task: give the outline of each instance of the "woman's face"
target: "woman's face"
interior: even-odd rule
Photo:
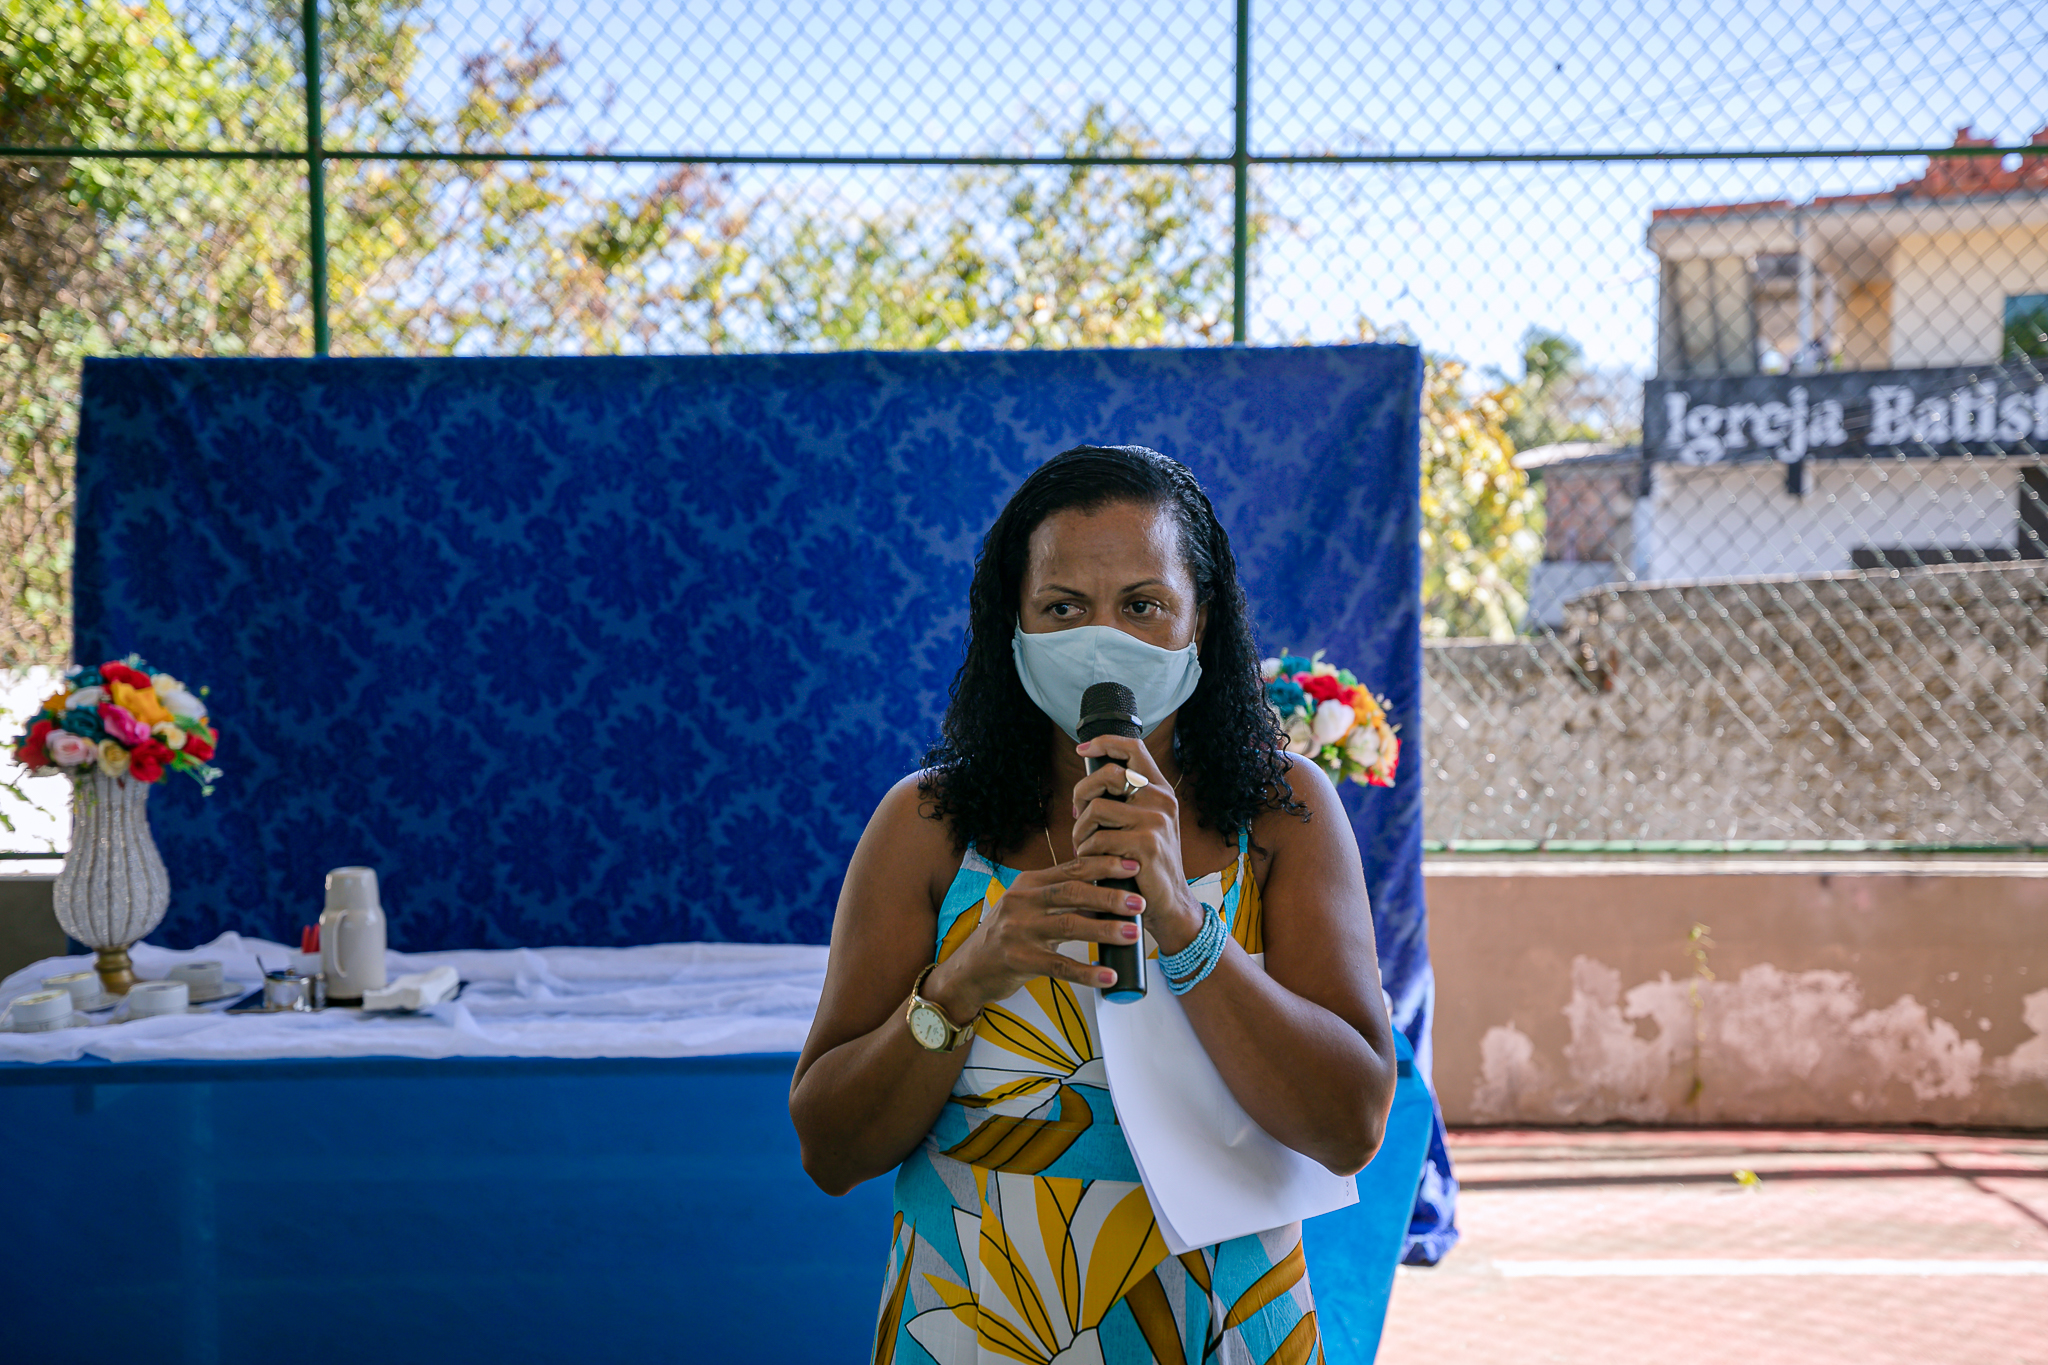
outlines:
[[[1178,526],[1169,507],[1117,501],[1089,511],[1067,509],[1048,516],[1032,533],[1019,601],[1022,630],[1036,634],[1087,625],[1113,626],[1157,647],[1178,650],[1200,639],[1207,611],[1197,607],[1195,584],[1181,554]]]

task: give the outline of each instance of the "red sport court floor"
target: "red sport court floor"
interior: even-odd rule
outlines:
[[[1387,1365],[1493,1365],[1570,1362],[1574,1365],[1852,1363],[1869,1365],[2048,1365],[2048,1138],[1888,1132],[1597,1130],[1469,1131],[1453,1135],[1463,1241],[1439,1267],[1400,1271],[1379,1359]]]

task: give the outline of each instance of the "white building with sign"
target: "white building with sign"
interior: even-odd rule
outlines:
[[[1647,239],[1660,264],[1658,376],[1645,387],[1645,447],[1567,446],[1526,451],[1518,462],[1546,484],[1546,559],[1532,577],[1530,624],[1557,624],[1565,600],[1599,583],[1624,579],[1666,581],[2042,558],[2048,541],[2048,381],[2048,152],[2009,157],[1934,158],[1925,175],[1885,193],[1655,210]],[[1958,145],[1989,145],[1961,133]],[[2048,128],[2032,140],[2048,149]]]
[[[1935,158],[1924,175],[1880,193],[1654,210],[1647,241],[1660,263],[1658,374],[1753,375],[1812,366],[1855,370],[1944,368],[1999,361],[2011,330],[2048,307],[2048,152],[2012,157]],[[1991,145],[1962,131],[1958,147]],[[2048,149],[2048,128],[2032,139]]]

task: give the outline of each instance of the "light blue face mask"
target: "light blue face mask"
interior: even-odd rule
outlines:
[[[1142,735],[1149,736],[1194,693],[1201,676],[1196,642],[1177,652],[1152,645],[1112,626],[1084,626],[1041,633],[1025,633],[1019,623],[1013,636],[1013,655],[1020,680],[1033,702],[1071,737],[1076,737],[1082,699],[1087,688],[1099,682],[1118,682],[1133,692]]]

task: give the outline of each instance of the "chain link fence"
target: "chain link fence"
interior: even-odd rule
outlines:
[[[2048,12],[2028,3],[1474,4],[1372,9],[1296,0],[1154,6],[414,0],[0,0],[0,559],[0,664],[51,665],[69,653],[70,446],[79,358],[87,353],[578,354],[856,347],[1138,346],[1414,339],[1430,354],[1424,450],[1429,838],[1452,848],[2016,846],[2048,845],[2048,559],[2048,386]]]

